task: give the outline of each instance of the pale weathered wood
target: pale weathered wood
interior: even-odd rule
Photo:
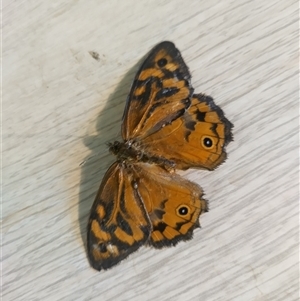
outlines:
[[[3,300],[241,300],[298,301],[298,252],[299,248],[298,233],[299,196],[298,191],[298,93],[298,2],[294,0],[188,1],[82,1],[5,1],[3,8],[3,173],[2,237]],[[191,71],[196,92],[212,95],[235,126],[234,133],[235,141],[228,146],[229,160],[214,172],[192,170],[182,174],[203,186],[210,203],[210,212],[201,219],[202,229],[197,231],[192,241],[180,244],[176,247],[159,251],[144,247],[110,271],[99,273],[90,268],[86,258],[84,245],[87,216],[104,172],[113,160],[107,151],[105,143],[116,139],[120,132],[120,124],[126,96],[140,60],[153,46],[163,40],[170,40],[176,43]],[[91,56],[90,50],[99,53],[98,61]],[[90,157],[84,165],[79,164]]]

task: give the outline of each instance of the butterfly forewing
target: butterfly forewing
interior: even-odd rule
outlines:
[[[135,77],[130,93],[127,100],[123,118],[122,131],[123,140],[129,140],[142,139],[152,133],[157,131],[166,124],[168,124],[183,114],[185,110],[190,104],[190,100],[193,90],[190,83],[190,75],[188,69],[181,56],[180,53],[173,43],[169,42],[162,42],[151,51]]]

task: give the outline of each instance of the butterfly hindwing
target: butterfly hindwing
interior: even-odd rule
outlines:
[[[192,96],[191,104],[184,114],[169,124],[163,127],[158,131],[140,141],[140,148],[145,150],[151,156],[162,157],[176,163],[176,169],[199,168],[203,168],[211,170],[215,168],[223,162],[226,158],[225,146],[232,140],[232,135],[231,130],[233,125],[226,119],[222,110],[216,105],[211,97],[203,94],[198,94]]]
[[[187,67],[182,58],[179,51],[173,43],[165,41],[153,48],[142,65],[135,78],[127,100],[123,118],[122,131],[123,140],[129,140],[141,139],[158,130],[163,126],[171,122],[183,114],[185,110],[190,104],[190,100],[193,90],[190,83],[190,74]]]
[[[135,251],[149,239],[152,227],[149,218],[142,200],[141,200],[134,187],[132,177],[124,165],[116,162],[109,169],[105,175],[93,205],[91,211],[88,227],[88,252],[91,265],[98,270],[109,268],[125,258],[131,253]]]
[[[137,191],[144,203],[153,227],[149,244],[157,248],[176,245],[179,241],[191,239],[194,229],[199,226],[199,215],[203,212],[207,211],[208,207],[206,202],[202,197],[203,193],[201,188],[197,185],[175,174],[167,171],[161,167],[156,165],[144,163],[138,163],[133,165],[134,172],[138,186]]]

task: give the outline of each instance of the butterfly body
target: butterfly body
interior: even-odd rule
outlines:
[[[178,242],[191,239],[195,228],[200,226],[199,217],[202,212],[208,211],[207,201],[203,197],[203,192],[200,186],[185,179],[176,174],[176,169],[200,168],[212,170],[226,160],[225,146],[232,140],[231,129],[232,125],[225,117],[222,110],[215,105],[212,98],[203,94],[193,94],[188,69],[175,45],[170,42],[162,42],[152,49],[136,76],[127,100],[122,123],[122,142],[117,141],[109,145],[109,151],[116,156],[117,160],[108,170],[103,179],[91,210],[88,228],[88,254],[91,265],[98,270],[110,268],[144,245],[150,245],[156,248],[175,246]]]
[[[147,153],[144,149],[137,146],[136,147],[136,143],[130,141],[126,142],[122,142],[116,141],[113,143],[109,144],[109,151],[116,156],[118,161],[121,162],[128,162],[126,163],[133,162],[141,162],[155,164],[159,165],[163,167],[167,170],[169,170],[174,169],[175,165],[173,161],[165,159],[165,158],[157,156],[157,157]]]

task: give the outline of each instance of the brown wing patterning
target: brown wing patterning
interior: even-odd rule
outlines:
[[[160,129],[162,125],[170,123],[184,113],[185,109],[190,105],[190,100],[193,90],[190,83],[190,75],[188,69],[181,56],[180,53],[173,43],[169,42],[162,42],[151,51],[136,76],[126,103],[126,107],[124,113],[122,128],[122,135],[124,140],[139,138],[140,139]]]
[[[133,164],[135,175],[138,180],[138,186],[137,190],[145,205],[151,221],[153,229],[149,243],[157,248],[176,245],[180,240],[188,240],[192,238],[193,230],[199,226],[199,215],[203,212],[208,211],[208,207],[207,203],[202,197],[203,193],[201,188],[197,185],[179,176],[174,173],[170,173],[157,165],[141,163]]]

